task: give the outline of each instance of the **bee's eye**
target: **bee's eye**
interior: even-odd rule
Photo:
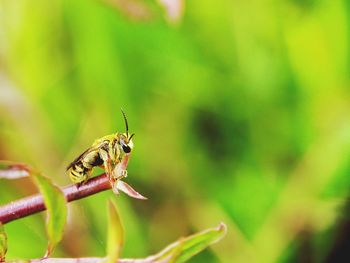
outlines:
[[[122,148],[125,153],[130,153],[131,152],[131,148],[127,145],[123,145]]]

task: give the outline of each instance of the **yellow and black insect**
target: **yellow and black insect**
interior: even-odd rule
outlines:
[[[74,183],[82,183],[88,180],[91,175],[93,168],[97,166],[103,167],[111,183],[117,180],[127,176],[127,172],[126,168],[133,146],[132,138],[134,134],[129,135],[127,118],[123,110],[122,111],[123,117],[125,122],[126,132],[122,133],[117,132],[113,134],[105,136],[96,140],[92,145],[92,146],[85,151],[70,164],[67,166],[67,172]]]

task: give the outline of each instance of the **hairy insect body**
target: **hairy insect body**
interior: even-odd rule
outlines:
[[[117,134],[108,135],[101,138],[95,141],[92,146],[83,153],[77,158],[67,167],[67,171],[71,180],[75,183],[81,183],[86,181],[90,178],[93,168],[99,166],[103,167],[110,178],[115,180],[119,177],[126,177],[126,170],[122,171],[120,175],[115,175],[113,174],[115,166],[119,164],[126,155],[129,155],[133,147],[133,144],[131,138],[132,136],[129,137],[128,133],[115,133]]]
[[[125,113],[122,111],[125,123],[126,131],[125,133],[118,133],[120,132],[105,136],[95,141],[90,148],[89,148],[74,160],[67,168],[67,172],[71,180],[75,183],[82,183],[88,180],[90,177],[94,168],[98,166],[103,167],[111,183],[112,183],[121,178],[126,177],[127,173],[126,168],[133,146],[132,138],[134,134],[129,135],[128,124]]]
[[[67,168],[67,172],[71,180],[75,183],[83,183],[89,179],[92,173],[93,169],[97,166],[103,167],[109,179],[112,183],[121,178],[126,177],[127,174],[126,167],[133,146],[132,138],[134,134],[129,135],[128,124],[124,112],[122,111],[124,117],[126,129],[126,133],[117,133],[105,136],[95,141],[90,148],[89,148],[74,160]],[[118,164],[122,164],[116,170]]]

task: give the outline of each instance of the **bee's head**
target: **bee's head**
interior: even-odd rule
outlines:
[[[121,134],[120,135],[119,139],[119,143],[123,152],[126,154],[132,153],[131,152],[133,148],[133,146],[132,137],[135,135],[133,134],[129,135],[128,126],[128,124],[125,112],[121,109],[124,119],[126,128],[126,132]]]
[[[119,143],[121,148],[124,153],[129,154],[132,150],[134,145],[133,144],[132,137],[135,135],[133,134],[128,137],[128,134],[126,133],[121,133],[119,137]]]

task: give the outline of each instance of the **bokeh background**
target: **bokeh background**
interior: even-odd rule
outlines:
[[[189,262],[340,262],[341,257],[349,257],[350,241],[349,187],[350,183],[350,112],[349,65],[350,3],[346,0],[246,0],[224,0],[212,1],[190,0],[50,0],[0,0],[0,159],[23,162],[39,169],[62,186],[70,183],[64,168],[98,137],[125,129],[120,108],[127,112],[131,132],[135,132],[135,148],[128,170],[127,182],[147,197],[148,201],[133,200],[124,195],[115,197],[126,232],[126,241],[122,257],[143,257],[158,251],[179,237],[225,222],[228,226],[228,234],[222,241],[194,258]],[[52,256],[63,257],[104,256],[106,244],[106,200],[114,195],[109,191],[69,204],[68,222],[64,238]],[[8,259],[42,257],[47,242],[44,227],[44,212],[6,225],[9,241]],[[0,203],[36,192],[35,187],[25,180],[10,182],[1,180]]]

